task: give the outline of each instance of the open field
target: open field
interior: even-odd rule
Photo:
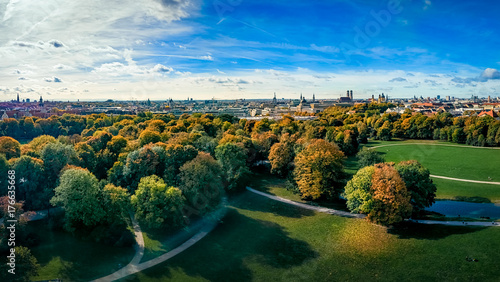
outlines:
[[[457,144],[427,141],[416,144],[404,144],[416,142],[413,140],[402,142],[398,141],[390,142],[370,142],[370,147],[379,146],[385,146],[375,149],[382,153],[386,161],[398,162],[404,160],[409,160],[413,159],[417,160],[430,170],[431,174],[456,178],[486,181],[500,181],[500,148],[498,149],[475,147],[456,147],[447,145],[459,145]]]
[[[404,160],[416,159],[429,169],[431,174],[456,178],[474,180],[500,182],[500,149],[474,147],[445,142],[418,140],[409,140],[405,141],[370,141],[366,147],[384,146],[374,149],[383,154],[386,161],[398,162]],[[433,180],[437,187],[437,199],[462,199],[475,201],[474,197],[483,198],[487,201],[496,202],[500,202],[500,185],[470,183],[434,178]]]
[[[241,196],[232,199],[231,208],[221,224],[205,238],[189,249],[165,263],[124,279],[126,281],[315,281],[357,281],[361,280],[376,281],[401,281],[401,276],[407,280],[420,281],[425,280],[494,281],[498,280],[498,270],[500,266],[497,251],[500,247],[500,228],[451,227],[431,225],[408,225],[397,230],[391,230],[371,224],[364,220],[343,218],[325,214],[319,214],[266,199],[245,191]],[[466,255],[480,260],[476,264],[465,261]]]
[[[123,266],[129,263],[135,253],[133,247],[121,248],[113,247],[103,244],[87,241],[79,240],[70,234],[63,231],[56,231],[48,229],[46,221],[40,221],[28,222],[28,231],[35,232],[39,237],[40,245],[30,248],[32,253],[37,259],[41,267],[38,276],[32,278],[33,281],[54,279],[58,278],[67,281],[87,281],[91,279],[100,277],[119,269],[119,264]]]

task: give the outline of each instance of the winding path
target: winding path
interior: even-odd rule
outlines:
[[[222,203],[224,208],[213,213],[211,217],[207,219],[208,222],[193,236],[182,244],[174,249],[160,256],[145,262],[140,263],[144,253],[144,241],[141,229],[134,217],[132,213],[130,214],[137,242],[136,253],[132,260],[126,266],[111,274],[92,281],[97,282],[115,281],[157,265],[164,262],[189,248],[202,239],[217,226],[220,219],[224,216],[226,211],[227,200],[225,197]]]
[[[253,189],[249,187],[246,187],[247,190],[251,192],[268,198],[277,201],[315,211],[344,217],[357,218],[364,218],[367,216],[360,214],[354,214],[338,210],[323,207],[313,206],[306,204],[293,201],[276,196]],[[433,224],[453,226],[472,226],[495,227],[500,227],[500,224],[497,222],[471,222],[449,221],[444,221],[422,220],[408,220],[415,223],[428,224]]]
[[[115,281],[144,270],[157,265],[177,255],[190,247],[199,241],[207,235],[211,231],[215,228],[218,222],[214,220],[205,225],[200,231],[188,240],[176,248],[158,257],[142,263],[138,263],[142,257],[142,253],[137,261],[138,255],[134,256],[133,260],[126,266],[115,272],[107,276],[94,280],[92,281],[96,282]],[[142,238],[142,232],[141,235]]]
[[[428,145],[447,146],[450,147],[459,147],[475,149],[485,149],[500,150],[500,148],[486,147],[476,147],[472,146],[454,145],[444,144],[434,143],[405,143],[401,144],[395,144],[383,145],[367,148],[368,150],[384,147],[398,146],[405,145],[423,145],[421,144]],[[465,182],[472,183],[485,184],[496,185],[500,185],[500,182],[483,181],[464,179],[455,178],[443,176],[434,175],[430,175],[430,177],[434,178],[450,180],[455,181]]]

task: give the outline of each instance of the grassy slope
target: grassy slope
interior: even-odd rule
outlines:
[[[106,275],[119,269],[118,264],[125,265],[129,263],[135,253],[133,247],[123,248],[117,248],[89,241],[82,241],[63,231],[53,231],[49,229],[44,221],[37,221],[28,223],[28,230],[34,232],[40,236],[40,245],[30,248],[33,255],[37,258],[38,262],[41,266],[38,276],[31,278],[35,281],[40,280],[45,280],[58,278],[69,281],[87,281],[91,279]]]
[[[410,225],[405,228],[390,232],[385,228],[373,225],[363,220],[343,218],[304,210],[277,202],[246,192],[237,199],[233,199],[232,207],[222,223],[204,239],[189,249],[165,263],[133,276],[127,277],[126,281],[363,281],[399,281],[403,280],[422,281],[430,280],[461,281],[498,281],[498,270],[500,266],[497,251],[500,247],[500,228],[445,227],[441,226]],[[474,263],[465,261],[466,256],[477,258],[480,262]]]

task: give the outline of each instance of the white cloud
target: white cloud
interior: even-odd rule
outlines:
[[[494,79],[500,79],[500,72],[496,69],[491,68],[487,68],[481,75],[481,77],[487,80]]]

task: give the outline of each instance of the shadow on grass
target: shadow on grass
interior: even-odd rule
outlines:
[[[36,232],[40,237],[40,243],[36,246],[30,248],[33,255],[37,258],[38,262],[42,267],[37,277],[32,277],[32,280],[44,280],[57,278],[70,281],[87,281],[91,279],[106,275],[119,269],[121,265],[126,265],[132,258],[135,253],[133,247],[113,247],[106,244],[94,242],[90,240],[85,240],[79,239],[71,234],[61,230],[52,230],[49,228],[46,220],[41,220],[28,223],[28,231]]]
[[[239,195],[231,198],[231,202],[236,206],[241,209],[253,211],[258,211],[266,213],[273,213],[274,215],[293,218],[299,218],[307,216],[312,216],[316,213],[314,211],[272,200],[260,195],[255,194],[251,192],[246,191]]]
[[[391,234],[397,235],[399,239],[414,239],[437,240],[442,239],[452,235],[458,235],[471,233],[485,229],[487,227],[467,226],[453,226],[439,225],[421,224],[409,222],[405,222],[400,224],[389,229],[388,232]]]
[[[227,214],[219,226],[204,239],[178,256],[167,262],[153,268],[144,271],[139,275],[128,277],[125,281],[138,281],[148,278],[154,278],[160,281],[175,279],[177,275],[172,270],[180,271],[191,277],[201,277],[210,281],[252,281],[253,275],[247,264],[259,264],[265,267],[286,268],[302,264],[309,259],[315,258],[319,255],[305,242],[289,237],[287,232],[279,225],[272,222],[254,219],[243,215],[234,209],[229,209]]]
[[[149,247],[147,243],[144,255],[141,260],[141,262],[144,262],[159,256],[171,250],[180,245],[193,236],[203,227],[206,222],[203,218],[195,218],[191,220],[189,225],[183,228],[169,229],[159,229],[161,230],[154,229],[142,228],[142,231],[147,237],[150,240]]]

